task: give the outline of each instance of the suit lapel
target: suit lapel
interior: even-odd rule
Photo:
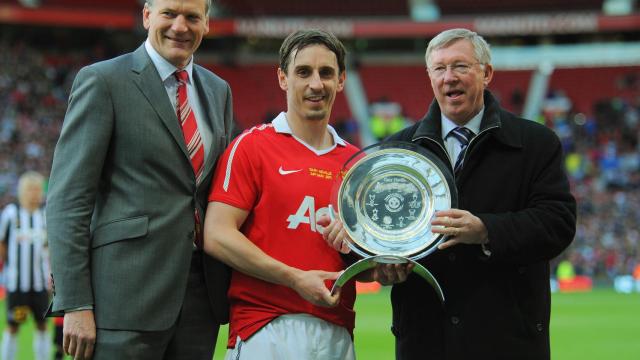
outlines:
[[[156,69],[142,44],[133,54],[133,64],[132,69],[134,82],[147,99],[158,115],[176,142],[182,150],[187,159],[189,159],[181,128],[180,128],[178,119],[168,98],[167,93],[160,77]]]
[[[216,100],[215,92],[213,92],[214,86],[207,86],[203,82],[205,77],[201,75],[199,67],[194,64],[193,72],[195,85],[199,94],[200,101],[205,111],[206,118],[205,120],[211,131],[211,142],[209,152],[204,164],[205,168],[204,167],[202,179],[206,178],[209,173],[213,169],[218,152],[220,137],[218,130],[215,125],[219,110],[216,111],[220,104],[215,104]]]

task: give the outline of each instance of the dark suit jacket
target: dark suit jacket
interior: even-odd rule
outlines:
[[[201,66],[194,65],[193,79],[213,135],[211,147],[204,164],[204,175],[201,184],[197,186],[178,120],[157,71],[142,45],[134,52],[81,69],[74,82],[61,134],[55,151],[47,201],[48,237],[55,290],[52,311],[59,311],[93,303],[97,328],[136,330],[163,330],[174,324],[181,308],[191,261],[194,235],[194,209],[198,207],[203,215],[206,208],[208,191],[215,163],[229,142],[232,129],[232,102],[230,88],[226,82]],[[205,275],[215,317],[221,323],[228,322],[228,305],[226,295],[229,274],[226,267],[204,254],[205,258]]]
[[[550,286],[549,281],[549,261],[565,249],[572,240],[575,232],[575,201],[569,191],[569,184],[563,170],[563,158],[560,142],[551,130],[534,122],[518,118],[502,109],[489,92],[485,90],[485,110],[480,133],[469,145],[464,167],[456,180],[459,208],[467,210],[479,217],[487,227],[492,254],[487,258],[479,245],[460,245],[428,255],[420,261],[440,281],[446,300],[443,308],[430,285],[413,275],[405,283],[394,286],[392,291],[393,323],[398,359],[519,359],[549,359]],[[434,101],[426,117],[416,125],[392,136],[393,140],[411,141],[428,149],[450,165],[441,135],[441,116],[438,104]]]

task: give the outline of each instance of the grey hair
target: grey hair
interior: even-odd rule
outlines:
[[[212,6],[212,1],[214,0],[205,0],[205,13],[208,17],[210,14],[210,10]],[[154,0],[145,0],[145,5],[148,7],[152,7],[154,2]]]
[[[491,54],[490,47],[483,37],[474,32],[467,29],[459,28],[444,31],[435,36],[429,43],[426,51],[425,58],[427,67],[430,67],[430,56],[433,51],[446,47],[459,40],[466,40],[470,41],[474,48],[475,58],[481,65],[490,64],[491,60]]]

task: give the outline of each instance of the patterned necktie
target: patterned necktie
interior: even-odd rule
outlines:
[[[457,127],[449,133],[456,138],[461,144],[461,150],[457,158],[454,168],[454,172],[457,176],[462,168],[466,151],[466,150],[471,140],[475,135],[473,132],[465,127]]]
[[[177,97],[177,115],[181,125],[183,135],[190,159],[196,178],[196,182],[199,183],[203,172],[204,152],[204,145],[199,131],[198,130],[196,119],[188,100],[187,91],[187,87],[188,73],[184,70],[177,70],[174,74],[178,82]]]

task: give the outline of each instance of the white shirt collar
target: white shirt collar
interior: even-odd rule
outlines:
[[[150,43],[149,39],[147,39],[144,44],[146,50],[158,72],[163,82],[167,80],[167,78],[172,77],[175,71],[180,70],[160,55]],[[193,59],[193,55],[184,70],[189,74],[189,82],[192,83]]]
[[[295,137],[299,141],[303,141],[293,135],[292,131],[288,123],[285,112],[281,112],[272,122],[274,126],[275,131],[278,133],[290,134]],[[339,136],[335,130],[331,125],[327,125],[327,128],[330,134],[332,135],[334,143],[341,146],[346,146],[346,142]]]
[[[463,126],[470,130],[476,135],[480,132],[481,121],[484,113],[484,106],[478,114],[477,114],[469,121]],[[446,139],[450,132],[457,127],[459,127],[459,125],[455,123],[451,120],[447,118],[444,114],[441,114],[441,134],[443,139]]]

